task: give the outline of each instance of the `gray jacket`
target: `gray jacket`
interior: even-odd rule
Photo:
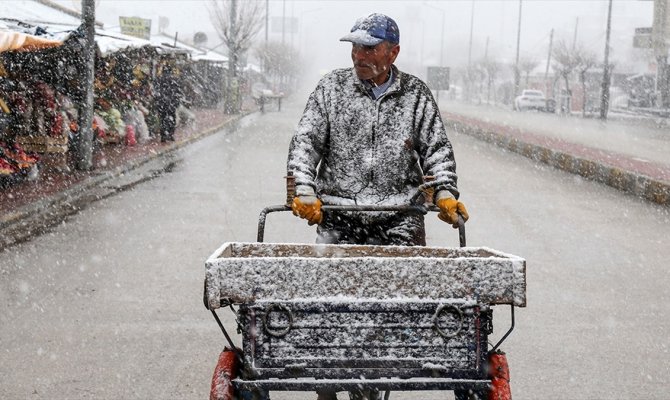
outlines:
[[[287,167],[294,175],[299,188],[311,187],[328,204],[406,204],[422,183],[424,174],[434,176],[440,183],[436,191],[448,190],[454,197],[458,198],[456,168],[452,148],[436,104],[428,87],[418,78],[399,71],[393,66],[396,79],[386,92],[376,100],[357,76],[353,68],[335,70],[322,78],[310,97],[290,145]]]

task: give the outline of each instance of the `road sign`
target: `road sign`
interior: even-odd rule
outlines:
[[[298,18],[292,17],[284,17],[286,18],[278,17],[272,17],[272,32],[275,33],[298,34]]]
[[[137,17],[127,17],[119,16],[119,22],[122,35],[123,34],[149,40],[151,31],[151,19],[145,19]]]
[[[633,39],[633,44],[634,48],[652,48],[652,27],[644,27],[642,28],[636,28],[635,33]]]
[[[428,87],[432,90],[449,90],[450,67],[427,67],[427,83]]]

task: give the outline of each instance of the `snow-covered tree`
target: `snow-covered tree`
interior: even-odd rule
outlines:
[[[229,64],[226,88],[226,113],[238,113],[241,106],[239,91],[238,73],[240,68],[238,64],[241,57],[251,48],[254,38],[262,28],[265,18],[265,11],[264,2],[253,0],[210,0],[209,7],[210,16],[217,33],[228,49]]]

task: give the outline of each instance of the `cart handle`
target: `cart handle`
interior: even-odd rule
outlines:
[[[428,206],[424,205],[332,205],[325,205],[320,208],[324,211],[352,211],[375,212],[397,212],[411,214],[420,214],[424,215],[429,212],[440,212],[439,208],[433,205]],[[257,242],[263,242],[266,219],[268,214],[276,212],[282,212],[291,211],[291,207],[287,205],[277,205],[264,208],[259,215],[257,238]],[[462,217],[459,213],[458,218],[458,226],[460,247],[466,247],[465,225]]]

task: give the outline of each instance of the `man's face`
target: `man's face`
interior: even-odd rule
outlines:
[[[378,84],[384,83],[391,64],[395,61],[399,51],[399,45],[394,45],[387,42],[383,42],[375,46],[366,46],[353,43],[351,55],[357,75],[362,80],[367,80],[371,79]]]

